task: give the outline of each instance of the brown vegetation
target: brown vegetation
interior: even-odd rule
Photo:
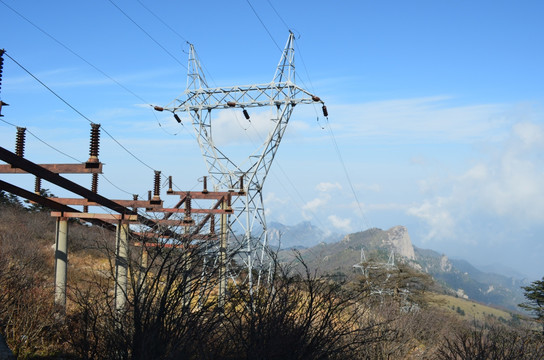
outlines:
[[[275,263],[270,282],[251,289],[242,284],[229,283],[228,299],[224,307],[218,306],[217,287],[218,268],[211,260],[217,255],[204,244],[200,246],[184,238],[177,239],[179,247],[156,246],[148,252],[146,261],[142,262],[142,247],[131,247],[128,264],[129,275],[125,306],[119,309],[115,304],[115,242],[112,234],[99,228],[72,224],[69,236],[69,299],[66,315],[56,311],[53,304],[53,266],[54,220],[45,212],[30,213],[18,204],[0,205],[0,331],[18,358],[131,359],[536,359],[544,357],[543,338],[539,332],[491,319],[476,324],[437,306],[428,306],[430,279],[407,268],[387,278],[385,291],[375,291],[379,280],[362,278],[344,283],[321,277],[308,269],[299,256],[294,264]]]

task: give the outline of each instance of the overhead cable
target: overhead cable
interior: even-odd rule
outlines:
[[[370,228],[367,220],[359,200],[348,172],[345,163],[343,159],[335,137],[327,117],[326,124],[334,146],[340,162],[344,171],[347,180],[360,212],[361,217],[363,221],[363,230]]]
[[[188,70],[187,66],[186,66],[177,58],[162,45],[155,39],[141,26],[135,21],[125,12],[117,5],[111,0],[107,0],[115,7],[128,19],[136,26],[147,36],[154,42],[164,51],[171,57],[179,64],[184,68]]]
[[[82,113],[62,97],[44,83],[27,69],[7,53],[4,54],[8,57],[23,70],[26,72],[43,86],[60,100],[64,103],[75,112],[90,123],[95,123]],[[102,130],[115,142],[130,155],[139,162],[148,168],[154,171],[155,169],[150,166],[144,162],[140,159],[133,153],[124,146],[116,139],[102,126]]]
[[[248,4],[257,18],[268,34],[271,39],[274,43],[280,52],[282,52],[282,50],[281,48],[276,41],[263,21],[256,11],[255,9],[249,0],[246,0]]]

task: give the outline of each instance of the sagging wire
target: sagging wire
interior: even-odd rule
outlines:
[[[246,0],[248,4],[257,18],[268,34],[271,39],[274,43],[280,52],[282,52],[283,51],[276,41],[267,27],[249,0]]]
[[[169,29],[181,39],[186,42],[188,42],[188,40],[186,39],[181,35],[174,29],[164,21],[157,15],[146,6],[143,4],[141,0],[137,0],[140,5],[147,11],[163,24],[165,26]]]
[[[27,128],[25,128],[27,133],[31,135],[36,139],[45,145],[57,152],[79,163],[83,163],[84,162],[62,151],[48,143],[44,140],[39,137]],[[18,127],[18,126],[0,118],[0,122],[1,121],[7,124],[16,128]]]
[[[187,66],[186,66],[155,39],[141,26],[135,21],[125,12],[117,5],[111,0],[107,0],[116,8],[129,20],[136,26],[157,45],[166,53],[185,69],[188,70]]]
[[[90,123],[95,123],[82,113],[67,101],[38,78],[22,65],[9,55],[10,54],[4,53],[8,57],[23,70],[37,81],[55,96],[75,112]],[[114,138],[112,134],[107,131],[103,126],[102,130],[115,142],[130,155],[139,162],[148,168],[154,171],[155,169],[150,166],[140,159],[133,153],[124,146],[116,139]]]
[[[109,75],[96,66],[66,45],[60,41],[52,35],[37,25],[29,19],[13,8],[8,5],[2,0],[0,2],[10,9],[13,12],[34,27],[62,47],[81,60],[107,78],[132,95],[139,100],[146,104],[149,104],[149,102]],[[162,128],[162,125],[158,119],[154,111],[151,111],[160,128],[166,133],[170,135],[176,135],[179,133],[172,134]],[[151,10],[145,8],[149,11]]]
[[[370,229],[370,225],[364,212],[350,177],[339,147],[333,132],[332,127],[331,127],[327,115],[326,120],[326,126],[329,133],[338,157],[349,185],[353,195],[358,207],[361,217],[363,223],[362,230]]]

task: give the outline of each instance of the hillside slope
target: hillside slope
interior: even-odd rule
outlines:
[[[440,254],[432,250],[420,249],[412,245],[408,231],[404,226],[396,226],[385,231],[375,228],[347,235],[340,241],[328,244],[322,243],[300,251],[303,258],[311,268],[318,269],[321,273],[343,277],[351,277],[361,273],[361,268],[355,265],[364,262],[382,264],[392,263],[403,264],[430,275],[449,293],[466,299],[470,299],[483,303],[518,311],[517,305],[524,300],[521,286],[527,285],[522,281],[502,275],[482,272],[464,260],[450,260],[446,255]],[[289,259],[288,251],[282,253],[282,259]]]

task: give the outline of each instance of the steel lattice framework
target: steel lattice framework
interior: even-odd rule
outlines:
[[[263,185],[275,156],[295,106],[299,104],[323,103],[318,97],[295,84],[294,36],[291,32],[271,83],[226,87],[209,87],[195,50],[191,43],[189,52],[187,86],[183,94],[164,107],[154,107],[160,111],[166,110],[173,113],[177,121],[182,122],[176,112],[184,112],[189,115],[215,191],[237,191],[246,195],[240,197],[232,204],[234,212],[229,221],[229,242],[231,248],[236,248],[245,252],[244,261],[248,269],[248,280],[251,287],[253,280],[253,271],[260,276],[268,264],[268,239],[262,192]],[[273,115],[271,129],[261,146],[240,164],[236,164],[215,145],[212,134],[212,110],[239,108],[247,115],[246,108],[271,107]]]

